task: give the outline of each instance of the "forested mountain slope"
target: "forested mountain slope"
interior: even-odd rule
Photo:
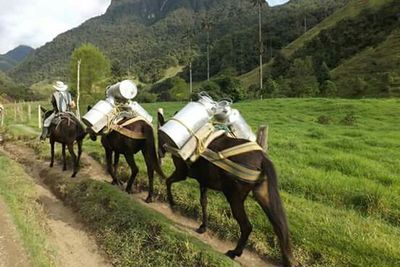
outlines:
[[[398,95],[396,89],[399,78],[398,61],[400,50],[397,31],[400,27],[400,2],[393,0],[355,0],[352,1],[283,49],[266,68],[265,78],[267,82],[263,93],[272,95],[293,96],[300,96],[335,95],[345,97],[383,96]],[[254,70],[240,77],[249,85],[257,85],[257,70]]]
[[[69,60],[72,51],[83,43],[90,42],[97,46],[112,60],[118,59],[124,68],[135,74],[144,82],[154,82],[163,77],[166,68],[177,65],[187,65],[189,57],[196,58],[205,54],[205,31],[200,27],[206,16],[213,24],[210,34],[212,43],[216,48],[213,56],[214,74],[226,68],[234,67],[238,72],[245,72],[255,67],[257,63],[254,59],[256,39],[257,17],[257,10],[248,0],[113,0],[110,6],[105,14],[87,21],[80,26],[60,35],[53,40],[37,50],[33,55],[10,74],[14,79],[29,83],[37,82],[47,78],[61,77],[68,78]],[[264,7],[264,16],[270,25],[269,30],[274,32],[273,48],[278,49],[302,34],[304,15],[309,14],[309,25],[317,24],[348,0],[292,0],[286,5],[273,8]],[[224,45],[231,40],[231,36],[241,40],[241,53]],[[196,67],[199,80],[203,76],[202,59]],[[191,50],[188,44],[188,28],[194,33]],[[235,53],[236,62],[231,60],[231,53]],[[221,46],[226,53],[220,56]],[[216,64],[224,61],[224,65]],[[289,16],[290,22],[285,21]]]
[[[7,71],[13,68],[19,63],[21,62],[28,56],[32,53],[34,49],[28,46],[21,45],[3,55],[0,55],[0,71]]]

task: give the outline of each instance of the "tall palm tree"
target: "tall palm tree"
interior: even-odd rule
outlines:
[[[190,93],[189,95],[190,99],[193,91],[193,87],[192,68],[192,62],[193,58],[192,49],[192,44],[194,36],[194,33],[192,28],[190,26],[184,33],[182,39],[187,41],[188,42],[189,60],[189,66],[190,84]]]
[[[253,5],[257,7],[258,7],[259,29],[259,57],[260,65],[259,69],[260,83],[260,90],[262,90],[263,86],[263,52],[262,33],[262,7],[267,4],[266,0],[250,0]]]
[[[210,32],[214,24],[213,23],[210,18],[206,15],[203,19],[202,22],[201,27],[202,25],[202,29],[206,31],[207,38],[206,42],[207,48],[207,81],[211,80],[210,79]]]

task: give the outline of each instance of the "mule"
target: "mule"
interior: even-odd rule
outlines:
[[[83,141],[86,135],[86,131],[81,124],[72,114],[66,113],[60,113],[60,120],[58,124],[51,124],[49,128],[49,137],[51,149],[51,158],[50,167],[53,167],[54,163],[54,157],[55,143],[60,143],[62,146],[62,155],[63,165],[62,170],[65,171],[67,170],[66,156],[66,147],[67,147],[72,159],[73,165],[73,173],[71,177],[75,177],[78,172],[80,159],[81,158]],[[41,107],[42,112],[44,113],[43,120],[49,117],[53,112],[53,110],[46,110],[45,108]],[[74,151],[74,144],[76,141],[78,149],[78,154],[76,155]]]
[[[145,201],[148,203],[152,202],[154,189],[154,171],[158,173],[162,178],[167,179],[160,166],[156,151],[154,132],[153,127],[144,121],[136,121],[124,127],[133,132],[144,135],[144,139],[134,139],[126,136],[116,131],[112,131],[106,134],[101,134],[101,142],[105,150],[107,171],[112,176],[112,184],[117,185],[122,184],[116,175],[120,155],[123,154],[131,170],[131,175],[126,187],[125,191],[130,194],[132,193],[132,187],[139,170],[136,164],[134,155],[141,151],[144,158],[147,170],[149,184],[148,195]],[[90,137],[94,141],[96,141],[98,135],[88,127],[87,131]],[[122,124],[128,120],[125,119],[118,123]],[[113,153],[114,155],[114,163],[113,160]]]
[[[239,225],[241,234],[236,247],[232,250],[227,251],[226,255],[233,259],[240,256],[243,252],[249,236],[252,230],[252,226],[245,211],[244,204],[245,200],[252,190],[255,199],[267,216],[273,227],[274,232],[277,236],[282,256],[282,260],[283,266],[292,266],[292,253],[290,237],[287,220],[278,189],[277,176],[273,164],[262,151],[254,151],[231,157],[230,160],[248,168],[256,170],[261,170],[263,178],[254,183],[240,180],[233,175],[218,167],[201,157],[189,166],[184,160],[179,157],[172,155],[173,162],[175,166],[175,170],[170,177],[166,180],[167,198],[172,208],[175,204],[172,193],[172,184],[184,180],[188,177],[196,179],[200,186],[200,201],[202,209],[202,223],[196,231],[200,233],[206,232],[208,223],[207,208],[207,190],[210,189],[222,192],[229,203],[231,210],[233,216]],[[216,152],[249,142],[248,140],[232,138],[222,135],[210,143],[208,148]],[[163,157],[165,155],[164,140],[159,140],[159,155]],[[165,121],[163,115],[158,113],[159,125],[163,125]]]

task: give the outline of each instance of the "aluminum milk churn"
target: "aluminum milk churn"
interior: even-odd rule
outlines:
[[[232,102],[227,100],[219,102],[217,107],[217,111],[215,115],[215,119],[219,122],[223,123],[229,128],[233,135],[237,138],[246,139],[252,141],[256,141],[256,136],[252,131],[250,127],[237,109],[232,109],[231,106]]]
[[[125,80],[123,81],[118,83],[110,86],[107,88],[106,93],[107,98],[113,98],[120,101],[125,101],[133,99],[137,94],[137,88],[136,84],[129,80]]]
[[[151,124],[153,120],[152,116],[138,103],[134,101],[130,101],[128,105],[128,107],[134,115],[143,117],[147,122]]]
[[[212,98],[205,93],[200,93],[198,102],[190,102],[174,116],[174,117],[161,127],[159,133],[161,138],[167,142],[168,144],[180,149],[184,146],[189,139],[203,126],[207,123],[214,114],[216,109],[216,103],[212,99]]]
[[[93,107],[93,108],[82,117],[82,121],[95,132],[97,133],[101,131],[107,124],[113,113],[114,109],[114,105],[107,101],[101,100]]]

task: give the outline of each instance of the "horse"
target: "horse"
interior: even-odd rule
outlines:
[[[83,140],[86,136],[86,132],[81,124],[72,114],[66,113],[60,113],[60,120],[57,125],[51,124],[49,128],[49,137],[51,148],[51,158],[50,167],[53,167],[54,163],[54,155],[55,143],[61,143],[62,147],[63,166],[62,170],[65,171],[67,170],[66,157],[66,153],[65,149],[67,147],[72,159],[73,165],[73,173],[71,177],[75,177],[78,172],[79,164],[82,152],[82,148]],[[41,107],[42,112],[44,113],[43,120],[49,117],[53,112],[53,110],[46,110],[45,108]],[[74,149],[74,144],[76,140],[78,148],[78,155],[75,154]]]
[[[125,126],[126,129],[135,133],[141,134],[145,139],[134,139],[124,135],[116,131],[112,131],[106,134],[101,134],[101,142],[105,150],[107,171],[111,175],[113,185],[123,184],[118,179],[116,175],[120,154],[123,154],[131,170],[131,175],[125,190],[128,194],[132,194],[132,187],[139,170],[135,162],[134,155],[141,151],[144,158],[148,174],[149,186],[148,195],[145,201],[148,203],[152,202],[154,189],[154,171],[156,171],[162,178],[167,179],[160,166],[156,151],[154,132],[153,127],[142,119]],[[92,141],[97,141],[97,134],[90,128],[86,128]],[[124,119],[117,124],[121,125],[129,119]],[[114,164],[112,160],[114,152]],[[91,110],[89,106],[87,110]]]
[[[244,207],[244,201],[252,190],[255,199],[267,216],[273,227],[274,232],[277,235],[282,256],[282,260],[283,266],[287,267],[292,266],[293,257],[287,219],[285,213],[278,189],[277,176],[273,163],[269,160],[263,151],[254,151],[230,157],[232,161],[246,167],[257,170],[261,170],[263,178],[255,183],[243,181],[201,157],[189,166],[184,160],[177,156],[172,155],[172,159],[176,169],[166,181],[167,197],[170,205],[172,208],[175,204],[172,193],[172,184],[181,181],[186,180],[188,176],[197,180],[200,186],[200,201],[202,209],[202,223],[196,231],[201,234],[206,232],[208,220],[207,211],[207,190],[210,189],[222,192],[229,203],[233,217],[239,225],[241,234],[236,247],[232,250],[227,251],[225,255],[233,259],[237,257],[241,256],[250,234],[252,230],[252,226],[249,220]],[[232,138],[226,135],[222,135],[211,142],[208,148],[216,152],[249,142],[248,140]],[[166,152],[164,147],[165,141],[159,138],[159,154],[162,158]],[[164,116],[158,112],[158,125],[161,126],[165,123]]]

